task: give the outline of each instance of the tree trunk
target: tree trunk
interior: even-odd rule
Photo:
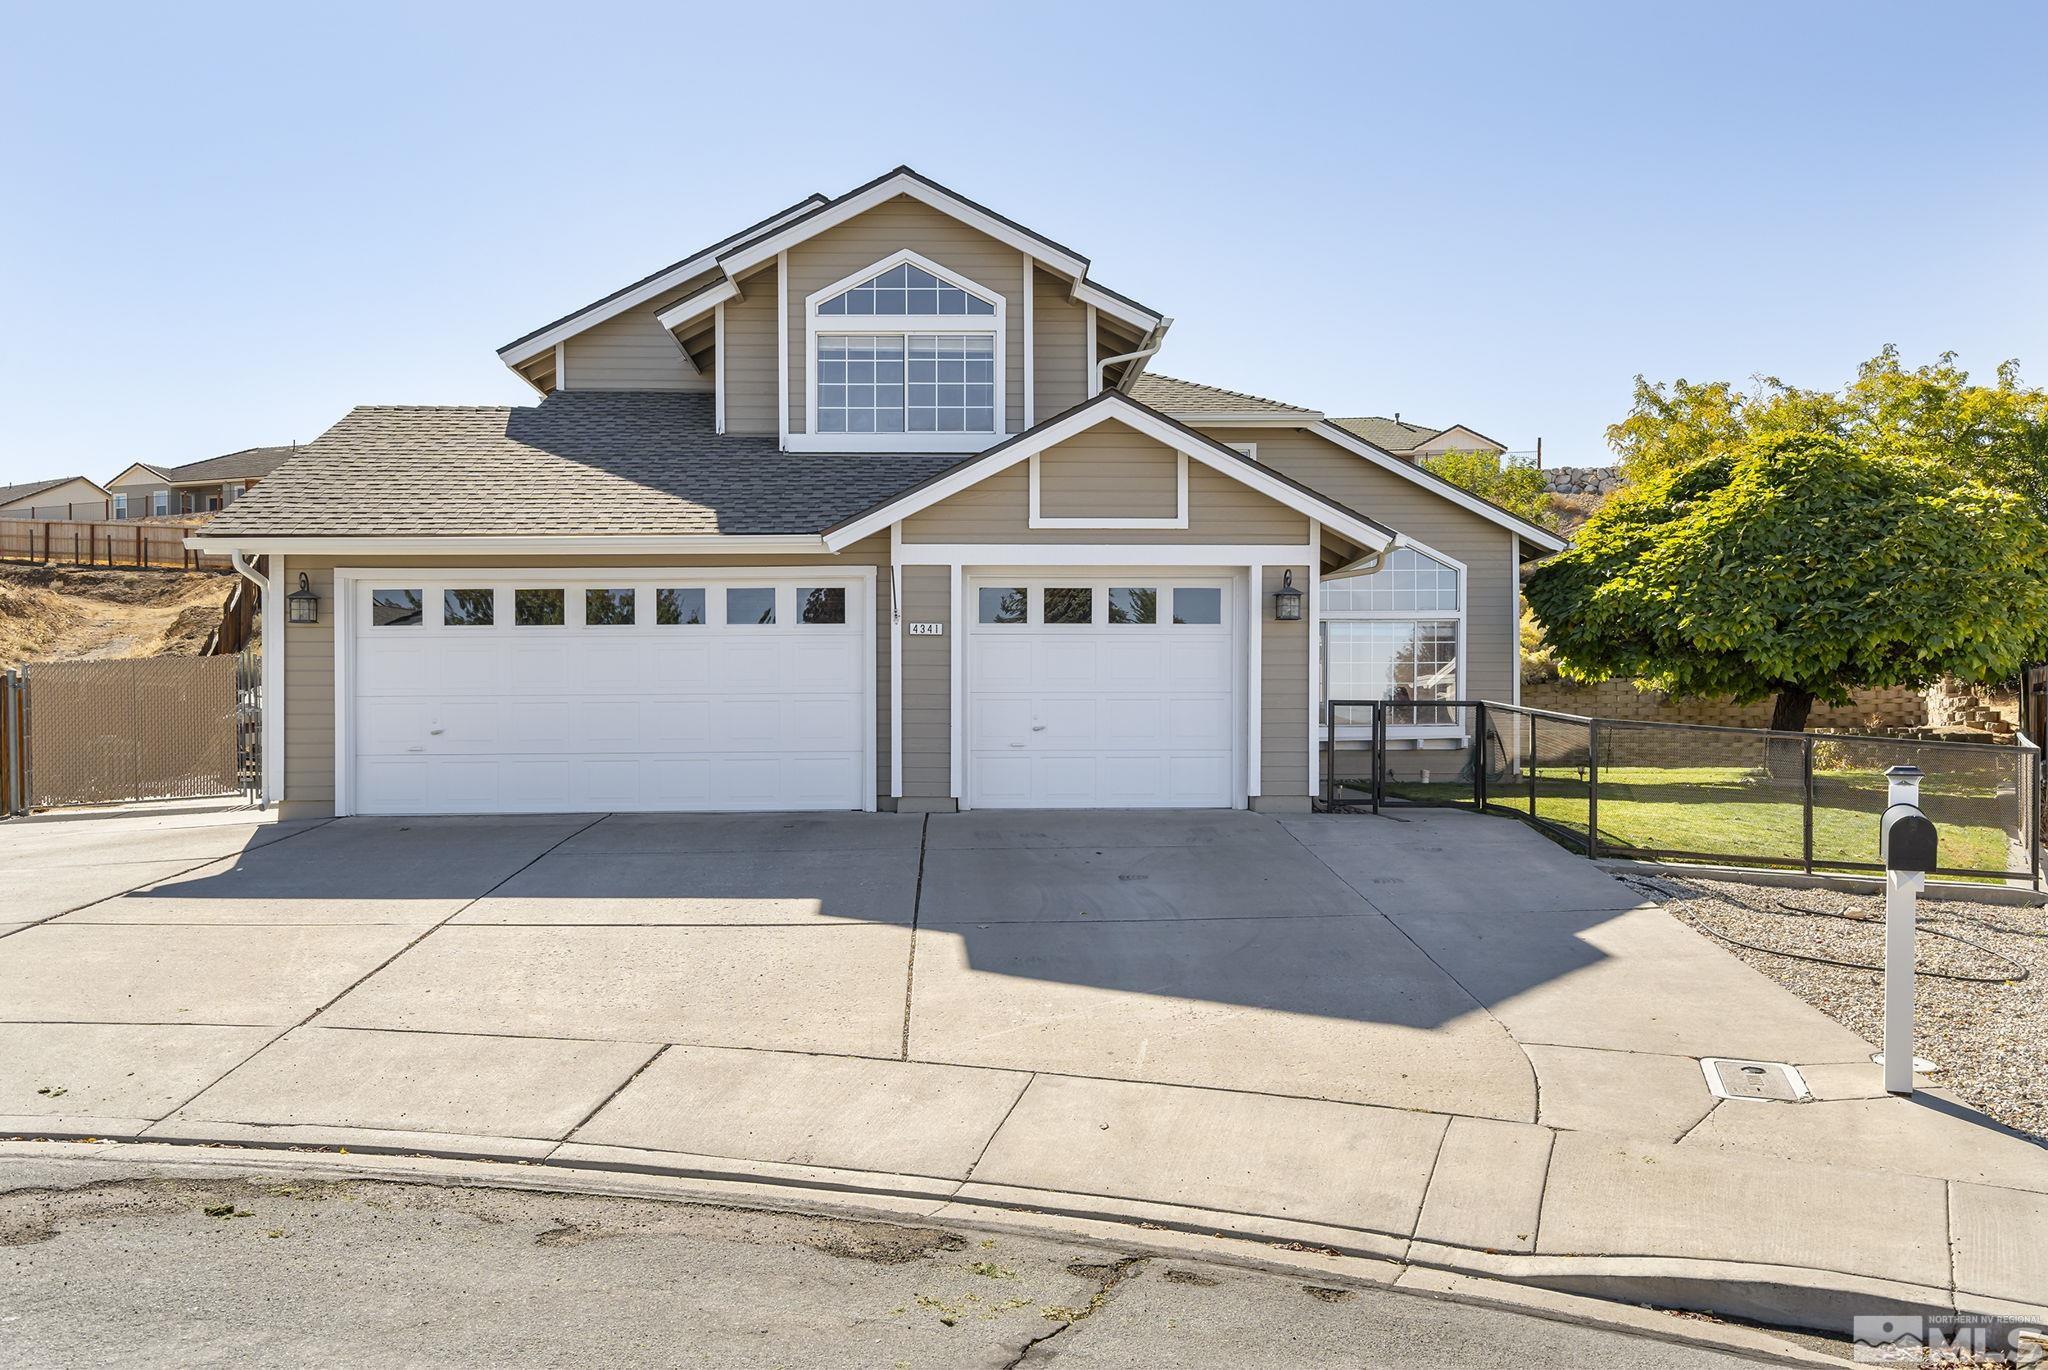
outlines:
[[[1779,690],[1774,701],[1770,727],[1773,732],[1804,733],[1815,699],[1813,692],[1787,684]],[[1786,781],[1803,779],[1804,753],[1805,742],[1773,741],[1767,744],[1766,772],[1773,780]]]

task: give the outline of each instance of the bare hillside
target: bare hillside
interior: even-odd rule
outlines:
[[[0,668],[16,667],[31,661],[198,654],[216,624],[235,577],[230,572],[187,573],[0,564]]]

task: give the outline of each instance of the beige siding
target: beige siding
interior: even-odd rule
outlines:
[[[1120,423],[1106,423],[1042,453],[1040,459],[1040,514],[1046,517],[1172,518],[1177,514],[1179,455]]]
[[[1005,300],[1006,333],[1004,355],[1008,432],[1022,431],[1022,258],[1019,252],[907,196],[898,196],[789,250],[788,322],[790,432],[805,432],[806,354],[806,297],[900,250],[911,249]]]
[[[578,559],[558,557],[404,557],[292,558],[286,564],[287,578],[293,585],[303,570],[324,604],[320,624],[286,628],[285,797],[294,815],[333,811],[335,770],[333,566],[430,568],[495,567],[559,568],[568,574],[611,567],[641,566],[712,567],[823,564],[876,567],[876,624],[877,795],[889,793],[890,690],[888,537],[884,535],[863,541],[835,558],[825,555],[752,556],[742,560],[653,556]]]
[[[904,538],[912,542],[1070,543],[1084,545],[1202,542],[1303,544],[1307,538],[1306,518],[1198,462],[1190,463],[1190,520],[1188,529],[1033,529],[1028,526],[1028,462],[1020,462],[904,522]]]
[[[776,411],[777,381],[776,321],[777,315],[777,274],[773,265],[741,281],[743,298],[725,304],[724,354],[714,363],[724,371],[726,424],[728,433],[777,433]]]
[[[81,478],[27,496],[0,509],[0,517],[23,518],[100,520],[110,517],[110,498],[89,482]]]
[[[1466,665],[1461,690],[1467,697],[1511,701],[1515,682],[1514,651],[1516,627],[1512,598],[1518,588],[1510,531],[1305,430],[1251,429],[1203,430],[1223,442],[1257,442],[1260,462],[1465,564],[1466,576]]]
[[[951,797],[951,642],[958,629],[952,605],[949,567],[903,567],[904,621],[943,622],[945,636],[905,636],[903,670],[903,792],[905,800],[933,800]]]
[[[1263,798],[1299,797],[1308,794],[1307,755],[1310,720],[1308,697],[1309,634],[1307,620],[1281,623],[1271,617],[1272,595],[1282,587],[1284,574],[1291,568],[1297,588],[1307,585],[1307,566],[1264,566],[1259,591],[1261,635],[1261,789]]]
[[[1033,331],[1035,343],[1034,379],[1036,420],[1042,422],[1084,401],[1087,397],[1085,342],[1086,307],[1070,300],[1068,281],[1042,269],[1034,269]]]
[[[654,317],[662,305],[651,303],[619,315],[577,335],[565,342],[567,388],[574,390],[638,390],[699,391],[711,389],[710,377],[692,370],[672,335]]]

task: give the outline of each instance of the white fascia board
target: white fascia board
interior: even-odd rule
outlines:
[[[655,298],[694,276],[717,266],[718,256],[715,249],[686,260],[616,297],[588,307],[539,334],[499,350],[498,355],[508,367],[516,367],[552,349],[555,344]],[[766,232],[816,207],[815,197],[769,221]]]
[[[729,278],[714,282],[657,314],[655,319],[665,329],[671,331],[713,312],[718,305],[739,299],[741,295],[740,286]]]
[[[731,274],[736,275],[796,245],[900,195],[909,196],[1076,279],[1085,276],[1088,263],[1008,224],[961,199],[929,185],[915,177],[900,172],[797,223],[727,251],[716,259]]]
[[[1283,480],[1214,440],[1180,429],[1119,392],[1110,391],[1078,409],[958,469],[825,534],[825,547],[835,552],[947,498],[1046,449],[1108,421],[1115,420],[1242,483],[1363,546],[1378,549],[1394,545],[1388,533],[1348,512]]]
[[[1146,330],[1159,327],[1171,320],[1135,307],[1115,295],[1100,288],[1082,277],[1076,277],[1069,297],[1078,303],[1094,306],[1099,313]]]
[[[1562,552],[1568,544],[1554,534],[1494,506],[1419,466],[1402,460],[1326,421],[1312,425],[1310,431],[1433,493],[1515,533],[1524,541],[1550,552]]]
[[[208,536],[201,534],[184,538],[186,548],[220,555],[234,551],[296,555],[338,555],[342,554],[446,556],[505,555],[575,555],[584,556],[674,554],[690,555],[819,553],[832,551],[817,534],[736,536],[719,535],[617,536],[441,536]]]

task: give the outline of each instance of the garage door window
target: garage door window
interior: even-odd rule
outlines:
[[[1156,625],[1158,592],[1156,588],[1144,587],[1111,587],[1108,592],[1108,622],[1113,625]]]
[[[1051,625],[1074,624],[1087,624],[1092,622],[1093,590],[1088,587],[1049,587],[1044,590],[1044,623]]]
[[[983,587],[978,590],[979,623],[995,625],[1021,625],[1027,622],[1028,598],[1026,589],[1022,587]]]
[[[846,590],[839,587],[799,587],[797,592],[800,609],[799,621],[807,625],[843,625],[846,621]]]
[[[474,589],[446,589],[443,593],[443,605],[444,623],[448,626],[493,626],[495,618],[495,592],[487,588]]]
[[[1191,625],[1210,626],[1220,625],[1222,620],[1222,592],[1219,588],[1177,587],[1172,592],[1172,622],[1177,625]]]
[[[423,621],[424,592],[419,589],[378,589],[372,591],[372,624],[381,627],[398,627],[419,626]]]
[[[775,590],[771,588],[751,588],[731,588],[727,590],[727,623],[731,626],[754,625],[772,625],[776,622]]]
[[[561,589],[522,588],[515,591],[515,623],[519,626],[562,626],[565,622],[565,592]]]
[[[657,624],[662,626],[703,625],[705,621],[705,591],[701,588],[660,588],[656,590]]]
[[[585,590],[585,623],[591,626],[631,626],[635,621],[635,591],[629,588],[614,589],[592,588]]]

